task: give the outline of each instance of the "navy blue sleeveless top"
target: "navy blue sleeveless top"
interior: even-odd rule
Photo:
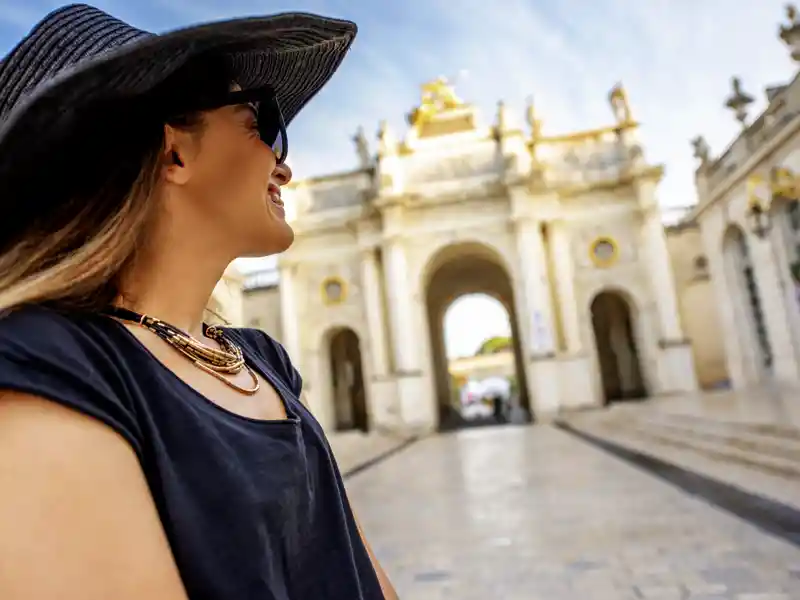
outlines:
[[[302,382],[283,347],[260,330],[226,329],[242,347],[249,365],[274,386],[284,400],[289,419],[281,421],[262,421],[236,415],[206,399],[166,368],[120,323],[99,315],[64,315],[47,309],[30,307],[0,318],[0,387],[41,396],[101,420],[125,438],[138,456],[190,600],[383,600],[378,580],[356,525],[335,460],[320,425],[299,400]]]

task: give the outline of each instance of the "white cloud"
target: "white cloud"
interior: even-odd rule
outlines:
[[[547,132],[567,132],[611,123],[606,97],[610,88],[620,79],[626,86],[650,160],[667,164],[667,174],[660,196],[665,205],[685,205],[694,201],[693,176],[694,164],[688,140],[703,133],[714,149],[721,152],[737,131],[733,117],[722,108],[732,75],[741,75],[745,88],[759,100],[753,111],[763,106],[763,87],[792,78],[795,68],[776,32],[785,15],[782,0],[706,0],[696,3],[685,0],[596,0],[592,4],[577,0],[537,3],[521,0],[462,0],[457,7],[447,0],[406,2],[409,17],[395,24],[369,21],[375,32],[364,26],[349,63],[296,124],[299,140],[293,147],[297,174],[316,174],[356,164],[350,137],[359,123],[372,130],[382,117],[401,130],[405,114],[417,100],[419,83],[434,76],[469,71],[457,90],[462,97],[479,105],[487,118],[492,118],[495,103],[502,98],[521,115],[525,98],[533,93]]]

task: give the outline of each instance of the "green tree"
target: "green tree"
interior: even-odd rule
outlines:
[[[505,336],[496,336],[489,338],[482,343],[475,355],[483,355],[492,354],[507,350],[512,347],[512,338]]]

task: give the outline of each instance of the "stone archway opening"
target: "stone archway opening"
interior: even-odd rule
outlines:
[[[359,338],[351,328],[340,328],[332,333],[329,339],[330,383],[334,417],[335,431],[349,431],[356,430],[364,432],[369,431],[369,419],[367,407],[366,393],[363,376],[362,357]]]
[[[630,304],[620,293],[613,291],[602,291],[593,299],[590,309],[595,340],[599,373],[605,404],[623,400],[646,398],[647,392],[643,377],[639,351],[637,347],[633,316]]]
[[[502,423],[530,416],[530,403],[513,293],[513,285],[509,274],[498,255],[492,249],[477,243],[451,245],[439,252],[429,266],[426,279],[426,303],[439,430],[451,430],[467,426]],[[445,340],[445,315],[454,302],[464,296],[482,294],[497,300],[507,314],[511,332],[507,359],[511,364],[506,366],[497,356],[484,360],[473,355],[474,368],[458,368],[448,356]],[[487,404],[490,410],[484,415],[473,409],[464,410],[465,404],[476,400]],[[499,398],[495,391],[503,387],[498,380],[504,378],[508,381],[507,398]],[[481,319],[480,313],[454,326],[468,328]],[[488,363],[499,362],[496,376],[492,376],[491,369],[481,369],[477,363]],[[480,347],[475,347],[474,354],[480,354]],[[467,381],[477,382],[465,388]],[[468,397],[471,388],[477,392]]]

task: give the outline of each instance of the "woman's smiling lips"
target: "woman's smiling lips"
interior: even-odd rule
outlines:
[[[284,203],[281,197],[281,192],[280,187],[274,184],[270,183],[268,187],[268,195],[270,200],[275,207],[279,209],[281,215],[285,215]]]

